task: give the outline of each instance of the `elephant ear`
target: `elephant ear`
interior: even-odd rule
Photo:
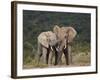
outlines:
[[[47,48],[49,47],[48,41],[48,37],[46,36],[46,32],[41,33],[38,37],[38,43],[39,43],[43,46]]]
[[[65,38],[67,38],[69,43],[73,41],[73,40],[77,34],[76,30],[72,27],[63,27],[61,28],[65,30],[65,33],[67,37]]]
[[[61,41],[63,39],[61,35],[64,33],[61,32],[61,28],[57,25],[55,25],[53,29],[54,34],[55,33],[58,40],[59,41]]]
[[[59,33],[60,27],[57,25],[55,25],[53,29],[53,32],[57,35]]]
[[[68,27],[67,34],[68,32],[68,41],[69,43],[73,41],[73,40],[77,34],[76,30],[72,27]]]

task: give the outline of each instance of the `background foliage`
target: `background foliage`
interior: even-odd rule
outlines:
[[[31,65],[32,64],[34,65],[36,63],[35,60],[33,61],[35,54],[37,54],[37,38],[40,33],[45,31],[49,31],[53,29],[54,25],[64,26],[68,26],[70,25],[74,27],[77,32],[77,35],[74,41],[73,46],[72,52],[76,53],[77,54],[83,52],[87,53],[90,52],[90,41],[91,35],[90,37],[91,33],[91,22],[90,24],[91,19],[91,15],[86,13],[76,13],[60,12],[55,12],[39,11],[35,11],[23,10],[23,48],[24,46],[23,52],[24,50],[23,54],[24,58],[23,59],[25,60],[23,60],[24,65],[29,64]]]

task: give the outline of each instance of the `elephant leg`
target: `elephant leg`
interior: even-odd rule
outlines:
[[[37,51],[38,54],[36,56],[38,63],[38,65],[42,56],[42,47],[40,43],[38,41],[38,53]]]
[[[42,51],[43,49],[42,53],[43,51],[42,59],[44,64],[47,64],[47,48],[43,47]]]
[[[57,50],[55,46],[52,46],[53,52],[51,49],[52,53],[50,53],[51,55],[51,61],[50,59],[52,65],[53,56],[55,56],[55,60],[54,65],[55,65],[59,64],[57,62],[58,58],[58,54]]]
[[[63,50],[65,56],[66,64],[67,65],[71,64],[72,62],[72,57],[71,50],[71,46],[69,46]]]
[[[63,51],[65,57],[66,65],[69,65],[69,59],[68,52],[68,48],[65,48]]]
[[[53,51],[50,51],[49,57],[48,64],[51,65],[53,60]]]
[[[64,52],[65,57],[66,65],[68,65],[72,64],[72,59],[71,46],[70,45],[66,45],[68,46],[64,49],[63,53]]]
[[[58,55],[57,64],[61,64],[62,52],[61,50],[59,54],[58,52]]]
[[[50,63],[49,62],[50,50],[50,48],[47,48],[46,60],[46,64]]]
[[[72,57],[71,46],[69,44],[68,49],[68,63],[71,64],[72,64]]]
[[[54,53],[53,55],[54,51],[55,53],[55,48],[56,47],[52,46],[48,49],[50,49],[49,61],[49,64],[52,64],[53,60]]]
[[[57,64],[58,56],[57,52],[55,52],[55,64],[53,65],[57,65],[58,63]]]
[[[38,60],[38,65],[40,61],[42,56],[42,53],[37,56]]]

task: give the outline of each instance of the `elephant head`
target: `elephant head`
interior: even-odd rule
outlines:
[[[44,63],[47,63],[48,64],[49,54],[51,52],[51,50],[53,51],[53,48],[57,44],[57,37],[56,37],[55,33],[52,32],[52,31],[42,32],[42,33],[40,33],[40,35],[38,36],[38,54],[39,54],[39,59],[40,59],[41,55],[43,56],[43,59],[42,59]],[[49,61],[50,61],[50,60]],[[50,62],[51,63],[51,62]]]
[[[58,25],[55,25],[53,29],[53,31],[56,35],[59,42],[63,41],[65,38],[66,37],[65,30],[60,28]]]
[[[42,32],[38,37],[38,42],[43,46],[47,48],[49,48],[49,45],[52,46],[56,44],[57,43],[57,39],[55,33],[51,32],[53,31],[48,31],[46,32]]]
[[[55,34],[56,34],[58,41],[58,44],[59,44],[59,51],[58,51],[58,60],[57,60],[57,63],[60,63],[61,62],[62,53],[64,53],[65,54],[65,57],[67,62],[67,56],[66,53],[64,53],[64,52],[68,52],[68,44],[72,42],[76,35],[77,34],[76,30],[73,27],[61,27],[61,28],[60,27],[56,25],[56,26],[55,25],[53,30]],[[64,48],[67,50],[64,50]],[[63,52],[63,50],[65,51]],[[67,46],[67,48],[66,47]]]
[[[56,35],[59,42],[61,42],[68,40],[68,43],[71,43],[77,34],[76,30],[72,27],[62,27],[60,28],[59,26],[55,25],[53,30]],[[66,42],[64,42],[64,43],[65,43]]]
[[[72,27],[61,27],[62,30],[64,30],[64,34],[66,34],[66,38],[65,36],[66,40],[68,40],[68,44],[69,43],[73,42],[74,39],[77,34],[76,30]]]

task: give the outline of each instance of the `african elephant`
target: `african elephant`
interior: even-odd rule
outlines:
[[[70,44],[73,40],[77,34],[76,30],[72,27],[61,27],[60,29],[60,27],[56,25],[53,30],[57,37],[59,46],[59,50],[57,54],[58,54],[57,63],[58,64],[62,63],[61,62],[61,58],[63,53],[64,53],[66,62],[67,65],[71,63],[72,62],[72,58],[71,54],[72,56],[71,51],[71,45]]]
[[[42,60],[44,64],[51,64],[52,63],[52,59],[53,51],[57,51],[56,50],[55,45],[56,47],[58,40],[57,42],[57,38],[55,34],[56,33],[53,33],[52,31],[49,31],[45,32],[40,33],[39,37],[38,35],[38,53],[39,57],[38,58],[40,62],[40,59]],[[55,62],[58,62],[56,60],[58,59],[56,59]],[[57,53],[58,52],[56,52],[56,53]],[[41,58],[42,58],[43,59],[41,59]]]

